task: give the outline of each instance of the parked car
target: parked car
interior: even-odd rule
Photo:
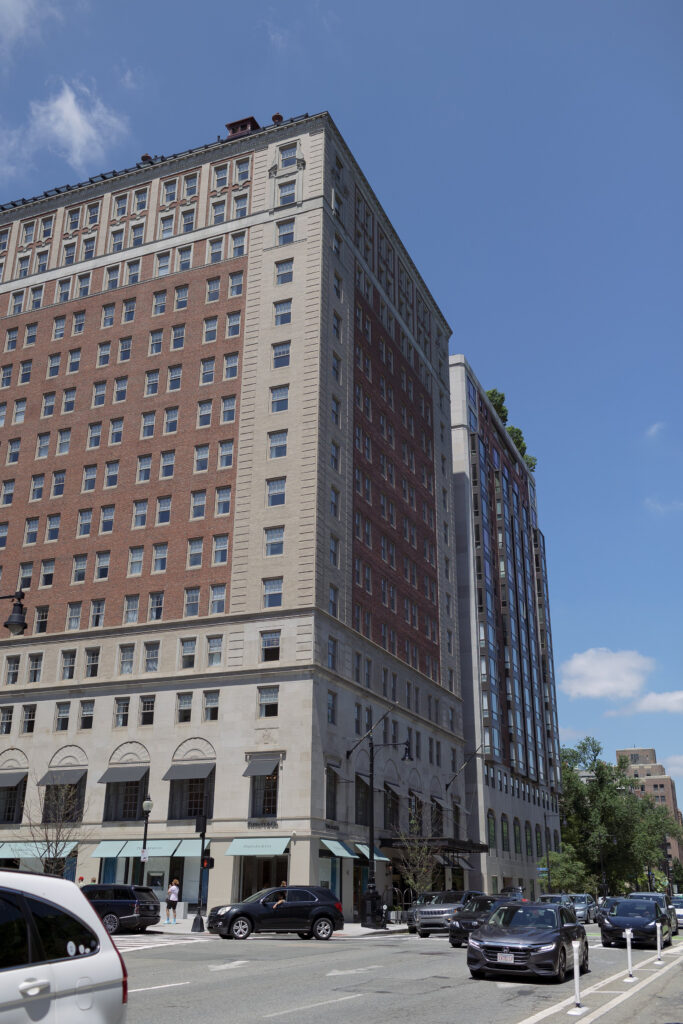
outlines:
[[[475,890],[456,890],[440,894],[439,899],[416,908],[415,915],[415,925],[418,936],[423,938],[435,933],[448,934],[451,917],[467,903],[469,899],[475,896],[483,896],[487,894]]]
[[[573,910],[574,908],[574,902],[572,896],[566,893],[557,894],[551,893],[540,895],[538,902],[546,904],[563,905],[568,907]]]
[[[602,945],[625,944],[625,929],[631,929],[633,943],[652,943],[656,948],[657,938],[656,926],[659,922],[662,927],[662,945],[670,945],[672,941],[672,929],[668,914],[655,900],[629,897],[618,901],[600,921]]]
[[[524,897],[524,890],[522,886],[516,886],[512,885],[503,887],[500,892],[500,896],[505,897],[516,897],[520,899]]]
[[[434,891],[419,893],[408,909],[407,914],[407,920],[408,930],[411,934],[416,932],[415,917],[417,909],[425,905],[446,902],[451,898],[456,901],[460,899],[461,891],[451,890],[444,891]]]
[[[95,911],[74,883],[58,877],[20,871],[0,870],[0,1018],[9,1023],[67,1021],[71,1024],[94,1022],[101,1024],[125,1024],[128,994],[127,971],[122,959]]]
[[[683,896],[674,896],[671,900],[671,904],[674,908],[677,918],[677,923],[680,930],[681,923],[683,924]]]
[[[633,892],[629,894],[629,898],[642,900],[652,899],[667,913],[671,926],[673,935],[677,935],[679,931],[678,919],[675,908],[672,904],[667,893],[643,892]]]
[[[498,896],[484,896],[473,896],[464,906],[453,914],[449,923],[449,942],[455,949],[467,943],[470,932],[484,924],[501,902],[506,902]]]
[[[153,890],[147,886],[115,884],[86,884],[81,890],[97,912],[110,935],[122,931],[135,931],[144,932],[147,927],[160,922],[160,902]]]
[[[604,897],[602,902],[597,909],[596,914],[596,921],[600,926],[603,919],[608,914],[612,907],[617,905],[624,897],[618,897],[610,896],[608,897]]]
[[[271,888],[258,891],[242,901],[211,908],[209,915],[209,930],[217,932],[223,939],[246,939],[253,932],[297,933],[301,939],[315,938],[321,940],[329,939],[335,930],[341,930],[345,924],[341,904],[328,888],[289,886],[285,888]]]
[[[472,978],[483,978],[487,972],[550,976],[560,983],[565,980],[568,965],[573,959],[572,941],[580,941],[580,966],[582,974],[589,969],[589,949],[584,926],[577,922],[573,912],[565,905],[551,906],[540,902],[504,902],[494,911],[487,923],[470,933],[467,952],[467,962]]]
[[[573,893],[569,894],[573,902],[577,921],[587,924],[594,922],[596,918],[597,906],[592,895],[585,893]]]

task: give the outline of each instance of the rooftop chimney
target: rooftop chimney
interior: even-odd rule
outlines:
[[[231,138],[247,134],[253,131],[260,129],[260,126],[254,117],[252,116],[233,122],[227,123],[226,127],[228,130],[228,137]]]
[[[273,124],[277,125],[281,124],[283,120],[283,116],[279,113],[276,113],[272,115],[272,120]]]

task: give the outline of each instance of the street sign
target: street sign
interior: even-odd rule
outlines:
[[[143,849],[141,852],[140,859],[142,863],[147,862],[148,860],[148,853],[147,849]]]

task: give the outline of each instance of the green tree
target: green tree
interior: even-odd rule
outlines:
[[[493,407],[503,424],[506,424],[508,419],[508,410],[505,404],[505,394],[495,389],[491,389],[486,392],[487,396]]]
[[[548,888],[555,892],[592,892],[596,890],[596,880],[587,867],[577,856],[575,849],[569,844],[565,842],[561,852],[549,852],[548,857],[550,868],[550,877],[548,881]],[[547,864],[545,859],[538,863],[539,876],[543,877],[547,871]]]

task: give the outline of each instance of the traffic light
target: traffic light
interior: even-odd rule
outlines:
[[[202,869],[210,869],[214,867],[215,862],[213,857],[209,856],[205,856],[202,858],[201,865]]]

